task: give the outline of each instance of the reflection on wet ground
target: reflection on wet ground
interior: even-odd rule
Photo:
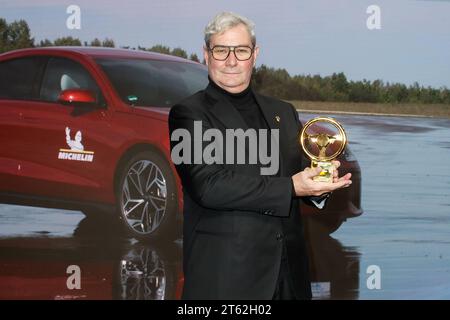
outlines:
[[[310,269],[312,284],[313,299],[358,299],[359,293],[360,254],[356,247],[344,247],[341,242],[326,234],[321,233],[315,227],[307,227],[306,235],[308,242],[308,248],[310,263]]]
[[[321,234],[310,225],[307,229],[314,297],[320,299],[450,299],[450,183],[449,154],[450,120],[444,119],[353,116],[335,115],[336,119],[342,122],[349,136],[351,147],[361,166],[364,215],[348,220],[331,236]],[[180,296],[182,281],[182,241],[143,244],[121,236],[118,225],[110,221],[86,219],[80,212],[6,205],[0,205],[0,299],[175,299]],[[72,265],[80,266],[81,275],[81,290],[68,290],[67,285],[71,275],[66,269]],[[373,265],[380,267],[381,289],[369,289],[367,283],[370,276],[366,271]]]
[[[181,293],[182,283],[182,248],[181,239],[173,242],[162,241],[158,243],[141,243],[134,240],[119,236],[120,232],[119,226],[109,221],[85,218],[79,214],[60,210],[60,215],[72,215],[81,219],[71,235],[56,237],[49,236],[49,232],[32,232],[26,236],[13,236],[0,239],[0,299],[129,299],[149,300],[178,299]],[[340,242],[328,236],[321,236],[309,242],[312,255],[311,271],[314,281],[313,290],[315,299],[343,298],[348,299],[358,298],[359,253],[352,248],[343,248]],[[80,267],[80,290],[69,290],[67,284],[72,274],[66,272],[68,267],[74,265]],[[48,220],[45,228],[53,227]],[[62,227],[59,232],[65,232]]]
[[[0,299],[112,299],[151,300],[174,299],[177,294],[177,287],[181,278],[181,244],[174,242],[145,244],[119,236],[120,232],[118,226],[104,220],[87,219],[80,214],[74,213],[76,217],[81,218],[72,235],[60,237],[52,237],[39,235],[23,237],[11,237],[0,239]],[[67,272],[68,267],[74,265],[80,268],[80,281],[81,289],[69,290],[67,283],[71,283],[73,272]]]

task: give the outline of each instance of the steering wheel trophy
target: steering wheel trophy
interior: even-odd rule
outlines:
[[[314,181],[325,182],[333,182],[333,173],[335,169],[331,161],[338,157],[345,149],[347,142],[347,136],[342,125],[333,118],[325,117],[316,117],[316,118],[309,120],[304,126],[299,136],[299,141],[304,152],[311,160],[311,167],[315,168],[319,166],[322,170],[319,175],[313,178]]]

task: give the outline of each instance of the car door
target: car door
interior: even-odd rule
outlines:
[[[48,59],[39,89],[39,97],[37,101],[29,102],[21,112],[21,125],[23,144],[28,153],[21,166],[22,185],[19,192],[53,198],[59,198],[73,200],[92,200],[98,190],[109,181],[101,159],[111,151],[107,148],[108,112],[102,93],[94,78],[82,63],[69,58],[53,56]],[[68,89],[87,89],[96,94],[99,106],[88,106],[84,107],[69,105],[63,105],[57,101],[61,91]]]
[[[28,157],[30,152],[27,140],[22,127],[23,111],[27,109],[38,97],[38,84],[46,62],[46,57],[22,57],[0,61],[0,172],[0,192],[14,192],[20,190],[23,183],[21,179],[22,168],[21,165]]]

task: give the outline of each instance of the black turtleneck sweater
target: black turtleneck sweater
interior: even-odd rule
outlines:
[[[249,128],[252,128],[257,130],[262,129],[269,129],[268,125],[256,100],[253,93],[251,86],[249,86],[243,91],[239,93],[234,94],[229,92],[225,90],[220,87],[210,79],[210,84],[215,90],[223,95],[236,109],[240,114]]]

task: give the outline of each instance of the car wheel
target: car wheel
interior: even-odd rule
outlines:
[[[169,165],[165,158],[158,153],[150,151],[144,151],[136,154],[130,158],[122,168],[116,187],[116,196],[118,205],[119,217],[123,221],[125,228],[130,235],[140,240],[149,240],[157,238],[169,238],[174,239],[177,235],[176,217],[178,209],[178,203],[175,178]]]

